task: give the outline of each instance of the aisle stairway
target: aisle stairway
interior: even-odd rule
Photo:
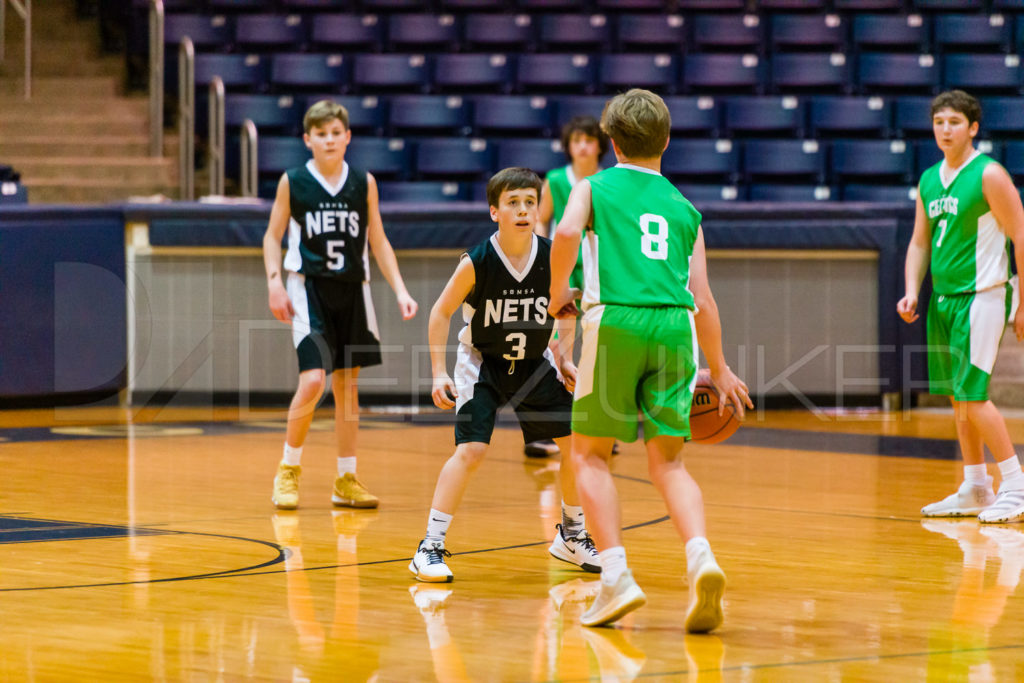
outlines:
[[[60,203],[93,204],[122,201],[131,196],[177,195],[177,167],[168,151],[174,149],[172,140],[165,141],[163,157],[148,156],[148,101],[144,94],[123,95],[124,57],[101,55],[99,35],[95,20],[78,18],[72,0],[33,3],[33,71],[31,100],[25,101],[23,75],[24,25],[14,12],[8,12],[6,31],[6,60],[0,64],[0,161],[20,171],[31,204]]]

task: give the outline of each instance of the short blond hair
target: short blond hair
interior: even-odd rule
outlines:
[[[345,107],[331,100],[321,100],[310,106],[304,116],[303,120],[304,132],[308,134],[314,127],[320,127],[326,124],[332,120],[337,119],[342,123],[346,130],[349,128],[349,118],[347,110]]]
[[[601,128],[613,139],[621,153],[628,158],[641,159],[659,158],[665,149],[671,125],[671,117],[667,107],[662,98],[653,92],[642,89],[632,89],[614,97],[606,103],[601,118]]]

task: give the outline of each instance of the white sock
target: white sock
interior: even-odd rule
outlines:
[[[987,484],[987,469],[985,464],[978,464],[976,465],[964,465],[964,472],[965,480],[974,486],[982,486]]]
[[[626,552],[623,546],[616,546],[599,552],[599,556],[601,561],[601,582],[609,586],[614,585],[623,572],[627,570]]]
[[[427,530],[425,540],[429,543],[437,543],[444,544],[447,532],[453,518],[453,515],[441,512],[435,509],[431,508],[428,518]]]
[[[696,567],[701,555],[706,551],[710,552],[710,545],[706,537],[693,537],[686,543],[685,548],[687,560],[687,567],[689,571]]]
[[[1024,490],[1024,476],[1018,456],[1014,455],[1007,459],[997,463],[1001,473],[1002,481],[1000,488],[1006,490]]]
[[[293,466],[300,466],[301,457],[303,450],[302,446],[295,447],[289,446],[286,441],[283,451],[283,461],[286,465]]]
[[[356,459],[355,455],[350,457],[341,457],[337,458],[337,466],[338,476],[343,476],[347,473],[356,474]]]
[[[582,506],[573,506],[566,504],[563,499],[561,503],[562,519],[562,534],[564,539],[573,538],[581,531],[585,528],[585,520]]]

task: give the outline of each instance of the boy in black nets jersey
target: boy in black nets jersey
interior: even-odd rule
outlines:
[[[422,582],[449,582],[454,577],[446,562],[445,536],[469,479],[483,460],[493,431],[497,409],[508,402],[514,407],[526,442],[549,438],[558,440],[563,453],[569,453],[572,390],[576,373],[572,358],[573,319],[559,322],[559,343],[552,343],[553,318],[547,312],[550,279],[550,240],[533,234],[538,217],[540,178],[527,168],[506,168],[493,176],[487,186],[491,219],[499,224],[497,233],[462,256],[461,261],[429,314],[429,340],[433,378],[432,399],[442,409],[456,408],[455,451],[442,468],[435,489],[425,536],[408,568]],[[561,465],[562,521],[548,551],[555,557],[594,572],[600,572],[599,561],[585,526],[575,487],[575,480],[567,459]],[[462,305],[466,325],[460,333],[454,382],[446,369],[446,345],[451,315]]]

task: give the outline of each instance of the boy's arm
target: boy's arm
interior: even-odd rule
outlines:
[[[396,256],[384,231],[379,210],[379,197],[377,185],[373,176],[367,172],[367,205],[369,214],[367,223],[368,237],[369,244],[375,260],[382,273],[395,293],[396,297],[403,319],[407,320],[412,318],[418,310],[418,304],[409,294],[400,273]]]
[[[983,192],[994,217],[1014,244],[1014,257],[1019,278],[1024,277],[1024,212],[1020,196],[1008,172],[998,164],[990,163],[983,173]],[[1014,321],[1014,332],[1018,341],[1024,340],[1024,307],[1018,305]]]
[[[576,379],[576,367],[573,361],[573,349],[575,337],[576,319],[574,315],[555,319],[555,337],[549,346],[555,358],[556,364],[562,375],[566,389],[570,392],[574,391]],[[573,292],[577,297],[580,291],[574,288]]]
[[[290,322],[294,313],[283,282],[282,250],[281,243],[288,226],[290,217],[290,194],[287,174],[283,174],[279,182],[268,225],[263,240],[263,254],[267,280],[269,306],[276,319],[286,323]]]
[[[576,183],[569,196],[566,208],[552,241],[551,254],[551,288],[549,304],[549,312],[556,318],[567,316],[576,317],[577,311],[569,285],[569,278],[578,258],[580,243],[583,231],[591,221],[592,203],[592,192],[590,182],[584,179]]]
[[[469,294],[475,283],[475,273],[472,261],[467,257],[463,257],[455,271],[430,311],[428,326],[428,341],[433,380],[432,391],[432,400],[438,408],[447,409],[454,407],[457,391],[447,371],[446,363],[447,343],[451,317]]]
[[[897,312],[905,322],[911,323],[918,319],[917,309],[920,287],[930,262],[931,242],[930,224],[926,216],[921,198],[918,196],[916,203],[915,221],[912,235],[908,249],[905,264],[905,296],[897,303]]]
[[[538,210],[538,222],[535,228],[535,232],[539,235],[547,237],[549,232],[554,209],[551,194],[549,181],[545,179],[542,186]]]
[[[754,408],[747,385],[733,373],[725,361],[721,339],[721,324],[718,309],[710,288],[707,274],[705,246],[702,228],[699,227],[690,264],[690,286],[694,296],[697,311],[694,317],[698,342],[708,363],[712,380],[719,393],[719,414],[724,414],[726,401],[733,403],[740,420],[744,415],[744,406]]]

